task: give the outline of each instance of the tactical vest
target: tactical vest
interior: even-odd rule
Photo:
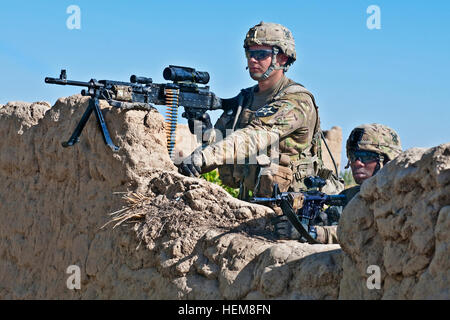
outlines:
[[[280,99],[287,94],[303,93],[308,95],[312,100],[316,114],[316,119],[311,143],[304,149],[300,150],[299,154],[290,156],[280,152],[279,166],[284,167],[291,170],[280,170],[281,174],[292,175],[292,177],[284,177],[290,180],[287,190],[280,191],[298,191],[306,189],[303,183],[304,178],[310,175],[319,175],[327,180],[330,170],[323,168],[321,145],[321,141],[320,120],[317,106],[313,95],[300,84],[288,79],[288,83],[279,90],[267,104],[269,104]],[[240,198],[244,199],[248,198],[248,191],[253,191],[257,183],[260,169],[260,165],[249,164],[241,165],[225,165],[218,168],[221,179],[224,184],[234,188],[240,188]],[[227,114],[222,116],[214,126],[225,134],[226,129],[238,129],[246,127],[255,117],[255,111],[250,110],[250,106],[252,105],[255,91],[258,87],[254,86],[249,88],[241,90],[238,100],[241,98],[242,104],[242,108],[235,108]]]

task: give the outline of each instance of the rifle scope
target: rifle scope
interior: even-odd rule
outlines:
[[[135,75],[131,75],[133,76],[130,76],[130,82],[133,83],[147,84],[151,84],[152,82],[152,78],[143,77],[139,77]]]
[[[202,84],[207,84],[211,80],[208,72],[197,71],[193,68],[170,65],[164,69],[163,74],[164,79],[176,82],[183,81],[192,82]]]

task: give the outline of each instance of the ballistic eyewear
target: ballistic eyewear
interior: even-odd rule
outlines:
[[[365,164],[368,163],[375,161],[379,161],[382,160],[382,156],[374,152],[368,151],[354,151],[349,154],[349,159],[351,162],[355,162],[358,160]]]
[[[245,50],[245,52],[247,59],[249,59],[253,58],[258,61],[263,60],[272,55],[272,50],[266,49],[247,49],[249,50]]]

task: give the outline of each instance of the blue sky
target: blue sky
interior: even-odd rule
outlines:
[[[0,17],[0,105],[10,101],[49,101],[52,105],[59,97],[79,93],[79,88],[44,84],[45,76],[57,77],[61,68],[67,69],[69,79],[87,81],[91,78],[125,80],[132,74],[152,77],[155,82],[165,82],[161,71],[170,64],[190,66],[211,74],[210,88],[220,97],[233,97],[242,88],[254,85],[245,68],[243,40],[248,29],[260,21],[281,23],[291,30],[296,42],[297,60],[286,75],[301,83],[315,94],[319,106],[323,130],[340,125],[345,140],[354,127],[363,123],[383,123],[395,129],[400,135],[404,149],[415,147],[430,147],[450,141],[450,1],[379,1],[344,1],[318,0],[277,2],[271,1],[138,1],[73,1],[21,1],[2,3]],[[365,12],[370,5],[378,5],[381,13],[381,29],[368,30],[366,22],[371,15]],[[67,29],[66,22],[71,15],[65,12],[70,5],[77,5],[81,11],[80,29]],[[216,119],[221,112],[214,112],[211,118]]]

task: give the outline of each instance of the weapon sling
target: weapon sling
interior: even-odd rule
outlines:
[[[283,212],[287,217],[292,224],[302,237],[306,239],[308,243],[313,244],[318,244],[319,242],[311,236],[300,221],[297,216],[294,212],[294,210],[289,200],[284,198],[281,201],[280,206]]]

